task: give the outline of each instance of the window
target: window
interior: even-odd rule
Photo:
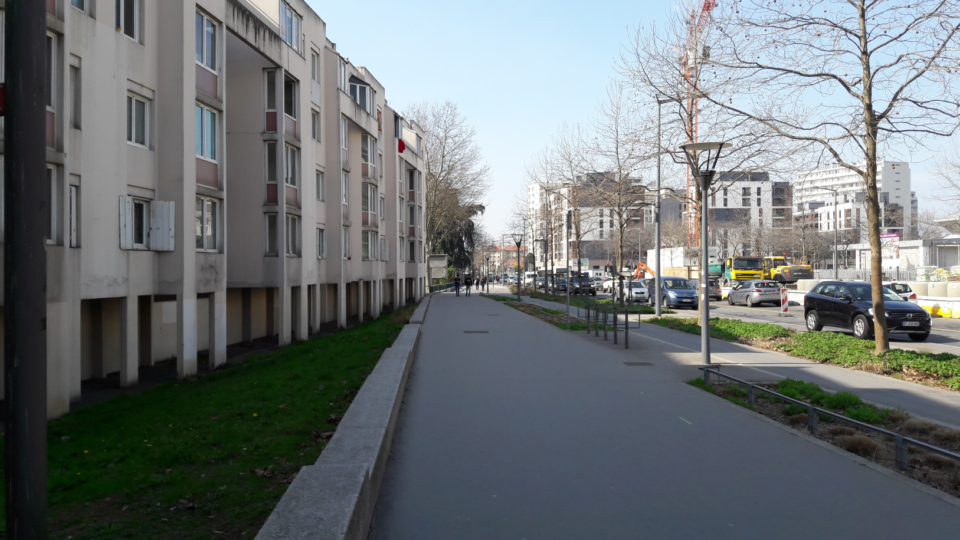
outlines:
[[[347,120],[341,117],[341,127],[340,132],[341,148],[346,151],[348,147],[347,145],[348,127]]]
[[[135,247],[140,248],[146,248],[148,243],[149,221],[149,210],[148,201],[136,199],[133,200],[133,242]]]
[[[750,205],[750,199],[749,197],[746,197],[742,198],[742,206],[745,207],[749,207]]]
[[[71,0],[71,5],[82,11],[85,9],[85,0]]]
[[[265,147],[266,179],[267,183],[277,183],[277,143],[272,141],[265,143]]]
[[[45,104],[48,111],[55,112],[56,68],[56,56],[57,52],[56,48],[57,42],[55,35],[48,33],[46,36],[46,40],[45,95]]]
[[[79,198],[79,187],[71,185],[69,189],[68,211],[69,211],[68,221],[69,225],[69,247],[74,248],[79,247],[79,221],[78,212],[80,207]]]
[[[49,211],[48,218],[47,243],[52,244],[56,244],[58,239],[58,221],[59,211],[57,202],[58,200],[58,183],[56,168],[48,165],[46,169],[48,192]]]
[[[389,247],[387,241],[385,237],[380,237],[379,240],[380,244],[379,251],[379,260],[389,262]]]
[[[404,262],[403,236],[402,238],[402,236],[398,238],[398,261],[400,262]]]
[[[206,251],[217,251],[218,229],[218,222],[219,200],[203,197],[197,197],[195,209],[196,249]]]
[[[726,197],[728,196],[728,188],[723,188],[723,196]]]
[[[728,200],[725,196],[725,198],[723,198],[723,207],[727,207],[728,205]]]
[[[361,137],[361,160],[363,164],[370,164],[374,163],[374,156],[377,143],[376,139],[368,135],[364,134]]]
[[[402,236],[403,232],[402,230],[403,228],[403,208],[404,200],[402,197],[398,199],[398,203],[397,212],[400,230]],[[402,254],[402,249],[401,252]]]
[[[381,221],[386,219],[385,218],[385,199],[381,197],[380,202],[380,213],[379,213]]]
[[[319,54],[315,51],[311,51],[311,80],[314,82],[319,82]]]
[[[347,172],[342,172],[341,181],[342,203],[347,205],[349,202],[349,178]]]
[[[394,122],[395,138],[402,138],[402,118],[396,114],[394,118]]]
[[[69,66],[71,96],[70,123],[73,128],[77,129],[81,129],[81,87],[80,68],[76,66]]]
[[[363,183],[362,186],[362,222],[364,226],[376,226],[377,200],[377,188],[375,185]]]
[[[196,156],[204,158],[213,161],[217,161],[217,112],[202,105],[196,104],[195,109],[196,135]]]
[[[756,201],[758,207],[762,206],[762,203],[761,198],[758,197]]]
[[[267,256],[278,256],[277,237],[277,214],[270,213],[272,214],[265,214],[265,252]]]
[[[149,113],[146,101],[138,96],[127,95],[127,141],[142,146],[148,146],[148,133]]]
[[[300,253],[300,218],[297,216],[288,214],[286,217],[286,254],[290,256],[298,256]]]
[[[269,112],[276,111],[276,70],[265,70],[265,82],[266,88],[265,92],[266,100],[265,109]]]
[[[602,239],[604,238],[604,232],[605,231],[601,230],[599,232],[599,238]]]
[[[295,50],[300,52],[300,27],[303,19],[285,2],[280,2],[281,11],[280,16],[280,28],[281,38]]]
[[[297,81],[288,77],[284,77],[284,114],[294,119],[297,119]]]
[[[139,4],[140,0],[116,0],[115,8],[116,22],[117,29],[130,38],[139,42]]]
[[[196,62],[212,71],[216,72],[217,68],[217,27],[216,23],[204,15],[198,12],[195,17],[196,23]]]
[[[761,189],[762,188],[758,187],[756,189],[756,194],[758,197],[761,196]]]
[[[362,256],[364,260],[376,260],[378,256],[377,251],[378,249],[379,237],[376,231],[363,231],[362,236]]]
[[[761,219],[763,216],[763,209],[762,207],[758,209],[758,215]]]
[[[338,65],[338,88],[342,91],[346,92],[348,90],[346,62],[343,58],[339,58]]]
[[[289,145],[285,145],[285,172],[284,176],[286,185],[297,187],[298,183],[299,153],[298,149]]]
[[[316,228],[316,246],[317,258],[320,259],[326,258],[326,249],[325,229]]]
[[[324,173],[321,171],[315,171],[316,191],[316,200],[320,201],[324,201],[324,193],[325,189],[324,178]]]
[[[601,230],[604,226],[604,220],[601,218],[599,222],[599,228],[601,228]]]
[[[748,187],[744,187],[743,189],[742,187],[742,196],[745,197],[749,197],[750,195],[750,190]]]
[[[342,258],[346,259],[350,258],[349,247],[349,227],[342,227]]]
[[[319,112],[315,110],[311,110],[311,132],[313,140],[320,142],[320,121]]]
[[[375,93],[372,88],[364,84],[354,83],[350,83],[350,94],[354,101],[359,105],[367,112],[372,115],[374,114],[375,104]]]

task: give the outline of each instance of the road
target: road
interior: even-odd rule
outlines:
[[[792,317],[779,317],[779,307],[766,304],[751,308],[744,306],[731,306],[725,301],[711,301],[711,317],[717,317],[735,319],[752,322],[774,323],[801,333],[806,331],[803,315],[802,306],[790,306]],[[926,352],[960,354],[960,319],[941,318],[933,317],[933,330],[926,342],[912,342],[907,335],[891,335],[890,340],[891,347]],[[852,336],[852,332],[843,329],[827,327],[823,331],[841,332]],[[597,298],[610,298],[610,294],[598,293]],[[679,315],[695,313],[680,310]]]

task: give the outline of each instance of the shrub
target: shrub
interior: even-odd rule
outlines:
[[[887,415],[887,422],[899,423],[907,421],[911,416],[906,412],[901,409],[896,409],[890,411]]]
[[[850,435],[848,436],[841,436],[837,438],[837,444],[841,447],[850,452],[865,457],[874,456],[878,449],[878,444],[868,437],[861,435]]]
[[[831,396],[827,396],[823,401],[823,404],[828,408],[836,410],[844,410],[859,407],[863,405],[861,398],[849,392],[839,392]]]
[[[828,430],[829,434],[833,436],[848,436],[856,434],[856,430],[848,426],[831,426]]]
[[[702,378],[697,378],[687,382],[691,385],[711,393],[716,393],[715,388],[711,385],[707,384]]]
[[[960,430],[955,430],[943,428],[935,430],[932,434],[932,436],[941,443],[955,444],[960,443]]]
[[[933,422],[926,420],[914,418],[905,421],[901,429],[905,434],[922,435],[927,435],[938,429],[940,426]]]
[[[795,427],[803,425],[807,422],[807,417],[806,412],[802,414],[796,414],[789,416],[787,416],[786,420],[788,424]]]
[[[956,467],[957,462],[952,459],[936,454],[927,454],[924,458],[924,463],[934,469],[941,469]]]
[[[796,404],[791,404],[782,408],[781,411],[782,414],[789,417],[798,415],[802,414],[806,416],[807,412],[807,408]]]
[[[870,424],[882,424],[886,419],[886,410],[882,411],[866,406],[864,406],[845,410],[845,415],[851,419]]]
[[[779,392],[790,397],[797,395],[809,398],[810,397],[819,395],[824,393],[821,387],[814,383],[788,378],[778,382],[777,387]]]

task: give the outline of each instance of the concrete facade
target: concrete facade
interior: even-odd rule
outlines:
[[[352,66],[326,37],[326,23],[302,0],[123,0],[48,0],[48,65],[52,84],[48,97],[47,154],[51,209],[48,236],[48,416],[59,417],[81,396],[81,381],[118,373],[121,386],[137,385],[139,366],[174,358],[180,378],[196,374],[200,360],[212,369],[226,361],[227,345],[275,336],[280,345],[307,338],[325,324],[348,326],[423,297],[425,285],[422,129],[400,117],[386,102],[384,87],[365,68]]]

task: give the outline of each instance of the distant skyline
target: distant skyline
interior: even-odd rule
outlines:
[[[491,192],[485,199],[487,210],[482,219],[484,229],[494,237],[504,232],[515,196],[526,193],[524,166],[529,159],[549,145],[551,137],[562,123],[588,125],[610,80],[616,76],[615,63],[639,22],[665,21],[674,4],[670,2],[599,0],[587,3],[572,1],[515,1],[493,0],[477,4],[426,0],[414,4],[372,0],[361,3],[306,0],[327,24],[327,36],[352,63],[368,68],[385,87],[388,103],[401,111],[412,103],[454,101],[474,129],[485,159],[491,168]],[[940,185],[932,178],[933,154],[926,152],[913,156],[888,156],[910,162],[913,186],[920,199],[920,209],[946,210],[935,194]],[[934,148],[946,147],[948,140],[934,141]]]

